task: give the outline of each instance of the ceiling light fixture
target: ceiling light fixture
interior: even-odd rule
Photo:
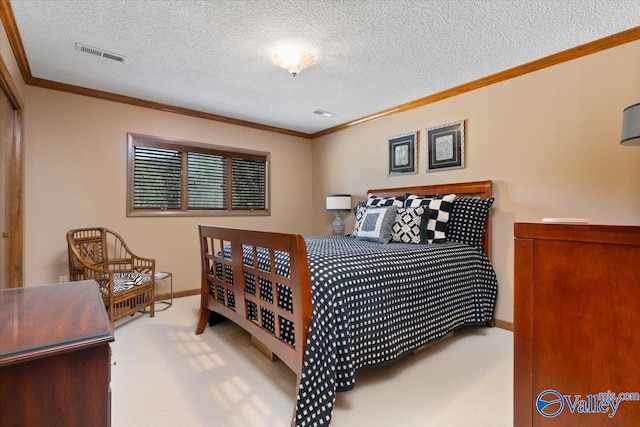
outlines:
[[[310,52],[301,48],[295,47],[287,47],[279,50],[272,54],[272,62],[277,66],[283,68],[291,73],[294,77],[302,70],[315,64],[315,56]]]

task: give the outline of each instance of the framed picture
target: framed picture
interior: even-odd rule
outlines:
[[[427,130],[427,172],[433,172],[438,171],[464,168],[464,120],[429,128]]]
[[[417,173],[417,132],[409,133],[392,137],[388,139],[388,164],[389,176],[409,174],[413,174]]]

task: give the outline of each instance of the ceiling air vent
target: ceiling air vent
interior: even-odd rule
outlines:
[[[326,117],[332,117],[336,115],[335,113],[334,113],[319,109],[317,109],[312,113],[317,114]]]
[[[79,51],[87,53],[116,61],[121,63],[125,62],[125,56],[94,47],[90,46],[81,43],[75,42],[75,49]]]

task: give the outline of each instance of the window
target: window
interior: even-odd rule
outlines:
[[[159,215],[196,216],[269,215],[268,192],[268,173],[269,153],[237,149],[128,133],[128,177],[127,216],[154,216]]]

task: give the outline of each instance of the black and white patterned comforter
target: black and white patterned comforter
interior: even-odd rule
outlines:
[[[355,384],[355,372],[364,367],[383,363],[397,358],[432,341],[440,339],[457,328],[468,325],[481,325],[493,319],[497,290],[497,280],[493,267],[486,256],[471,246],[452,242],[426,245],[392,243],[382,244],[358,240],[350,237],[323,236],[305,238],[311,276],[313,313],[308,336],[296,406],[296,426],[327,426],[330,422],[336,391],[350,390]],[[276,269],[280,275],[288,276],[289,255],[276,251]],[[258,251],[258,262],[262,269],[269,270],[269,260],[264,251]],[[250,247],[244,247],[244,263],[253,264]],[[279,293],[287,301],[291,296],[282,289]],[[284,331],[284,337],[293,337],[292,331]],[[273,320],[267,328],[273,331]],[[226,257],[231,255],[227,247]]]
[[[497,291],[497,279],[492,266],[484,254],[467,245],[452,243],[426,245],[404,244],[381,244],[357,240],[349,237],[306,237],[312,288],[313,314],[309,331],[296,410],[296,426],[321,426],[329,424],[336,391],[347,390],[355,386],[355,372],[361,368],[387,362],[440,337],[462,326],[484,324],[493,318]]]

